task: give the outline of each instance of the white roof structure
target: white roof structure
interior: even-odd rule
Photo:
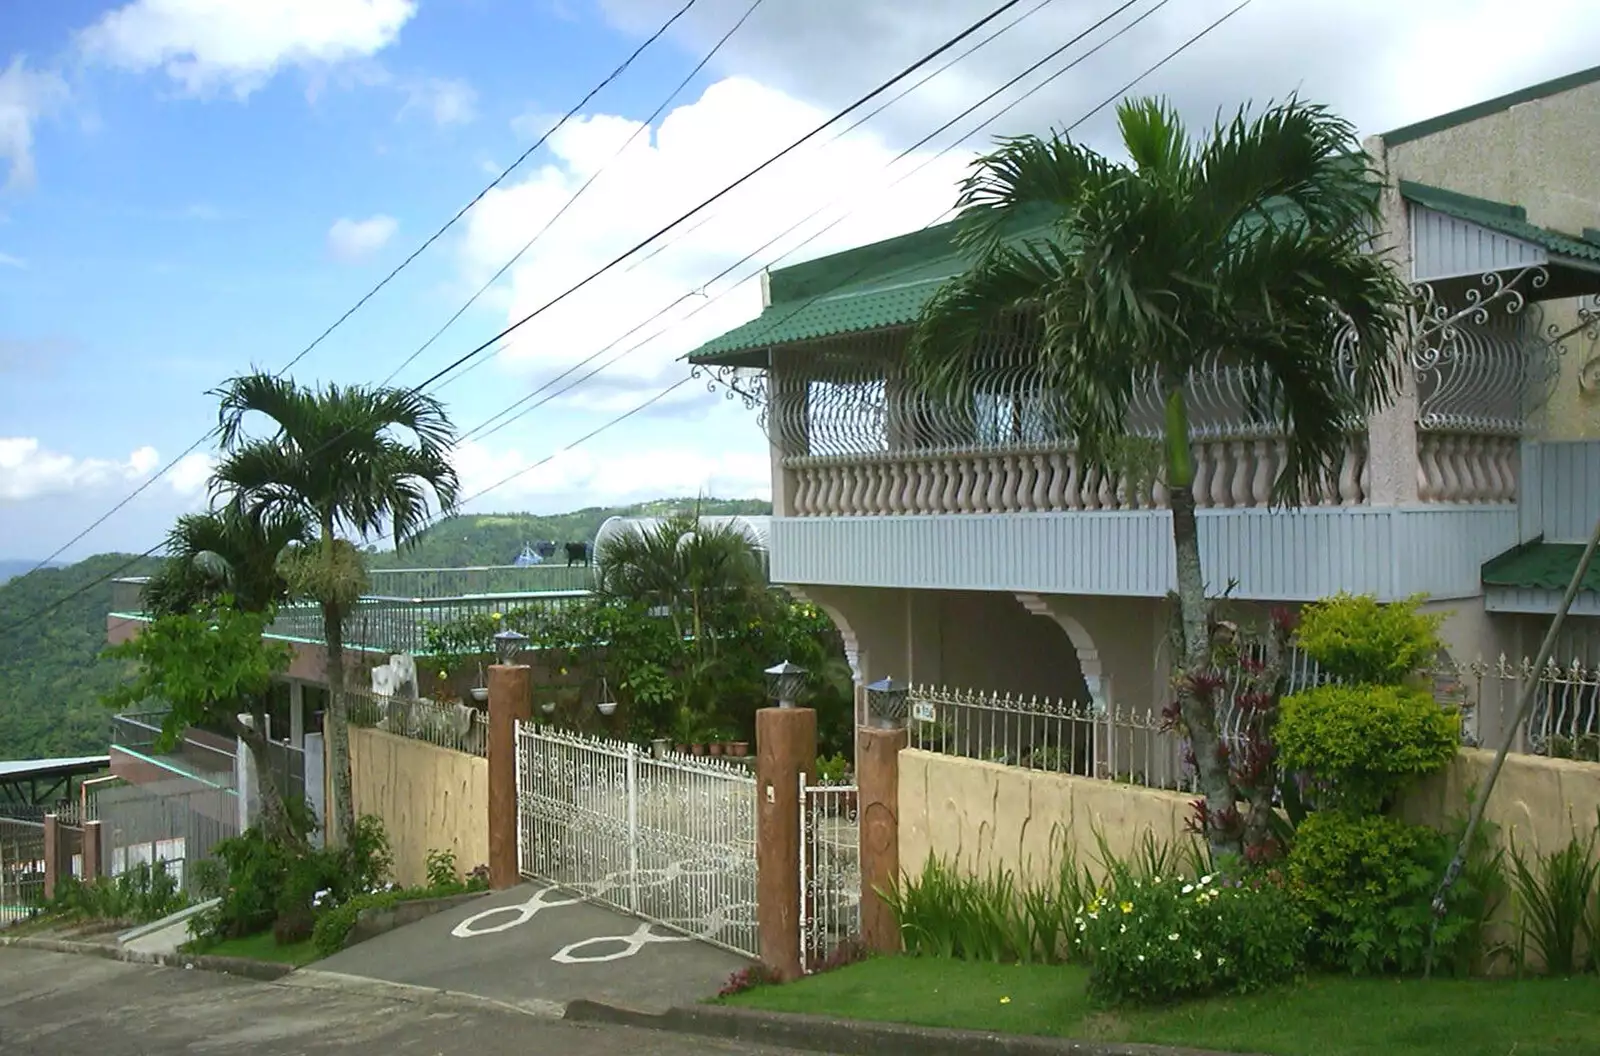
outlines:
[[[42,777],[67,771],[76,771],[97,766],[109,766],[109,757],[105,755],[91,756],[0,761],[0,779],[34,776]]]

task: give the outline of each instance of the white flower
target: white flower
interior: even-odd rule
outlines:
[[[1200,950],[1196,949],[1193,954],[1194,959],[1198,961],[1202,959],[1202,953]],[[1219,967],[1222,960],[1219,957]]]
[[[1213,879],[1212,875],[1208,874],[1201,878],[1200,883],[1203,886],[1208,885]]]
[[[1125,924],[1120,926],[1119,933],[1126,933],[1127,929]]]
[[[1175,942],[1178,941],[1179,937],[1178,933],[1175,932],[1168,935],[1169,941]]]
[[[1137,955],[1137,960],[1142,963],[1145,959],[1144,955],[1140,954],[1141,955]]]
[[[1191,884],[1185,884],[1181,890],[1181,894],[1188,895],[1194,891],[1194,886]]]

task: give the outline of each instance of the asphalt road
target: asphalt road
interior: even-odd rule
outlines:
[[[295,985],[295,974],[277,983],[260,983],[206,972],[133,965],[91,957],[0,948],[0,1052],[8,1056],[166,1056],[170,1054],[231,1054],[246,1056],[526,1056],[531,1052],[559,1053],[563,1056],[794,1056],[785,1052],[704,1038],[618,1028],[571,1024],[493,1008],[465,1007],[451,1002],[405,1000],[386,993],[352,992]]]

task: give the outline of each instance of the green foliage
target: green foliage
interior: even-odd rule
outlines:
[[[1341,682],[1377,685],[1399,685],[1435,661],[1443,645],[1438,634],[1444,615],[1421,613],[1421,596],[1385,605],[1369,595],[1356,596],[1344,592],[1304,607],[1296,636],[1300,649],[1318,663],[1324,673]]]
[[[403,902],[423,899],[447,897],[487,889],[487,877],[480,868],[463,880],[458,874],[455,854],[451,849],[427,851],[427,883],[421,887],[397,888],[361,893],[343,901],[331,902],[318,912],[312,936],[313,945],[320,956],[328,956],[344,948],[361,912],[365,910],[390,908]]]
[[[158,859],[154,864],[139,863],[113,878],[101,877],[86,883],[75,877],[64,877],[59,880],[55,897],[47,908],[47,912],[73,918],[140,924],[156,921],[186,907],[188,900],[164,861]]]
[[[1023,910],[1024,903],[1011,870],[996,871],[980,878],[960,872],[953,864],[935,859],[931,852],[919,877],[906,877],[892,889],[880,893],[899,922],[907,953],[914,955],[1009,962],[1030,958],[1033,952],[1032,932]]]
[[[819,756],[816,762],[815,782],[819,784],[843,784],[848,775],[850,767],[849,760],[841,753],[837,753],[831,756],[825,757]]]
[[[1511,880],[1516,895],[1519,965],[1526,965],[1531,951],[1549,974],[1568,975],[1593,968],[1600,953],[1595,926],[1600,923],[1600,906],[1596,902],[1600,887],[1600,861],[1595,858],[1600,831],[1592,829],[1585,834],[1575,834],[1567,844],[1547,854],[1526,855],[1511,841]]]
[[[214,608],[161,615],[145,626],[137,636],[107,650],[108,657],[137,663],[136,675],[105,696],[107,705],[124,710],[155,698],[169,705],[162,733],[175,738],[185,727],[229,722],[239,710],[255,710],[268,692],[274,676],[287,669],[291,656],[289,645],[261,637],[272,617],[271,612],[250,612],[234,607],[225,595]]]
[[[1282,884],[1262,878],[1248,882],[1223,880],[1211,874],[1193,878],[1170,874],[1141,877],[1128,868],[1113,868],[1107,885],[1074,918],[1091,964],[1089,995],[1103,1004],[1157,1004],[1219,992],[1244,993],[1287,982],[1303,971],[1307,927],[1297,903]]]
[[[1432,919],[1431,901],[1456,845],[1440,832],[1381,815],[1357,816],[1327,811],[1312,814],[1301,824],[1287,862],[1292,887],[1312,916],[1312,956],[1318,964],[1359,974],[1418,971],[1422,968]],[[1494,863],[1481,857],[1485,848],[1479,847],[1479,863],[1453,888],[1443,920],[1437,925],[1436,944],[1453,970],[1462,970],[1478,958],[1477,940],[1497,898]]]
[[[1407,781],[1444,769],[1459,749],[1459,713],[1440,705],[1427,691],[1398,686],[1326,684],[1283,698],[1275,733],[1280,761],[1291,771],[1307,771],[1318,780],[1323,804],[1356,813],[1384,810]]]
[[[113,609],[113,583],[98,581],[133,561],[121,576],[147,575],[159,569],[159,561],[120,554],[101,554],[70,566],[46,568],[0,582],[0,624],[11,629],[0,640],[0,748],[7,758],[36,758],[104,753],[108,724],[101,698],[124,681],[130,665],[125,661],[103,658],[107,613]],[[52,605],[56,607],[43,616],[38,615]]]

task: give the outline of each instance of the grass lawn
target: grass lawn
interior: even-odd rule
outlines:
[[[198,952],[212,956],[225,956],[289,964],[298,968],[315,960],[319,957],[310,939],[290,945],[278,945],[270,930],[251,936],[227,940]]]
[[[1091,1007],[1085,996],[1086,970],[1078,966],[1001,965],[926,958],[880,958],[782,986],[762,988],[724,1000],[732,1006],[943,1027],[1100,1040],[1160,1043],[1281,1056],[1368,1056],[1574,1056],[1600,1051],[1600,978],[1513,981],[1317,978],[1299,986],[1249,997],[1200,1001],[1159,1010],[1104,1012]]]

